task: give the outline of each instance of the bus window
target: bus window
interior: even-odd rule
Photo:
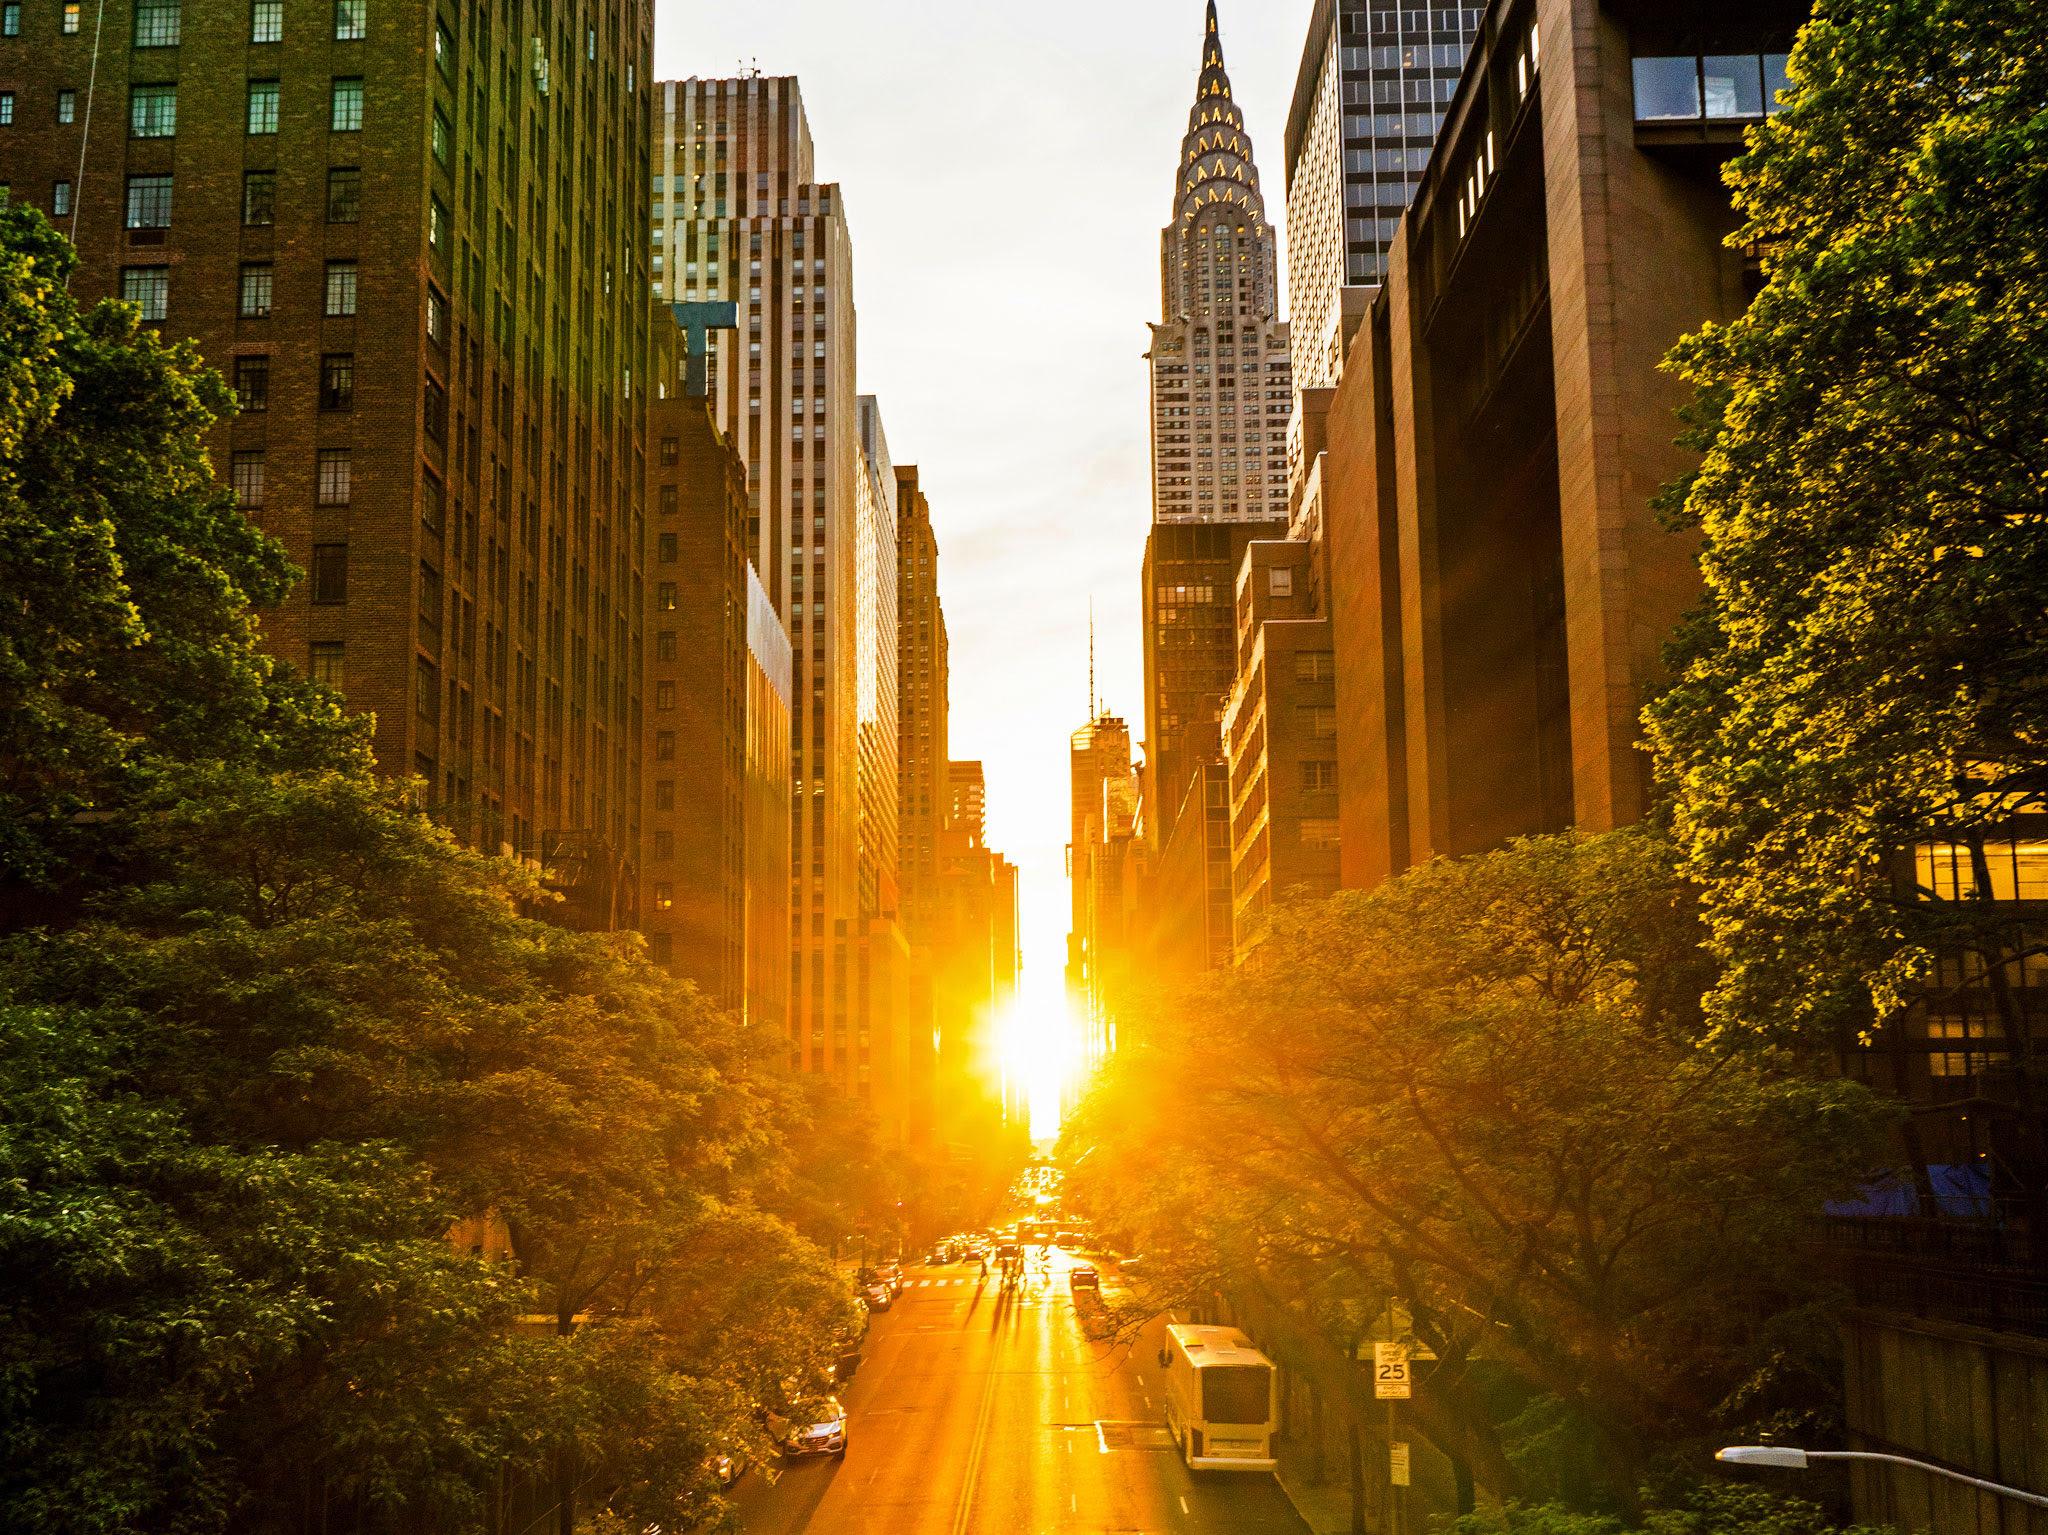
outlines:
[[[1204,1419],[1211,1424],[1238,1425],[1264,1425],[1268,1420],[1270,1411],[1271,1371],[1266,1365],[1213,1366],[1201,1372]]]

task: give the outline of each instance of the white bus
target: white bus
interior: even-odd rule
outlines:
[[[1271,1471],[1278,1465],[1271,1448],[1276,1426],[1276,1369],[1242,1332],[1229,1327],[1170,1325],[1160,1359],[1167,1373],[1166,1406],[1168,1424],[1189,1467],[1196,1470]]]

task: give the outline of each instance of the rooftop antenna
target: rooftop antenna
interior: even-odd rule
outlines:
[[[1089,600],[1089,719],[1092,725],[1097,715],[1095,620],[1093,612],[1092,595]]]

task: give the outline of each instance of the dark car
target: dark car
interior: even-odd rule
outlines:
[[[1099,1275],[1094,1267],[1086,1265],[1077,1265],[1070,1270],[1069,1279],[1070,1289],[1076,1292],[1084,1290],[1100,1293]]]

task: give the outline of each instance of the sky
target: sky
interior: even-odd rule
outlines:
[[[1020,865],[1027,994],[1048,996],[1064,967],[1067,929],[1068,737],[1088,719],[1090,603],[1095,613],[1097,693],[1142,735],[1141,564],[1150,519],[1147,324],[1160,318],[1159,249],[1200,64],[1205,0],[657,0],[656,77],[721,76],[747,69],[799,76],[823,180],[842,185],[854,252],[860,391],[879,396],[894,462],[919,465],[940,542],[941,591],[951,639],[951,756],[986,762],[991,844]],[[1285,214],[1282,135],[1313,0],[1220,0],[1220,26],[1236,98],[1245,110],[1274,224]]]

